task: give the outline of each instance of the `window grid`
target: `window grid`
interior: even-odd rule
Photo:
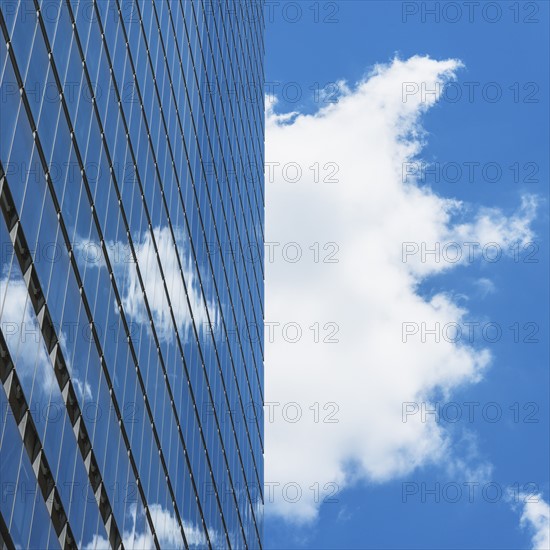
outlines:
[[[90,544],[132,547],[145,539],[157,547],[261,547],[263,460],[262,409],[249,420],[245,408],[248,401],[263,406],[263,248],[258,259],[248,263],[243,250],[251,243],[263,246],[263,100],[248,104],[241,96],[224,99],[220,78],[247,78],[255,85],[261,81],[262,1],[217,5],[209,12],[203,0],[150,3],[145,0],[20,0],[7,0],[0,13],[8,53],[0,62],[2,90],[18,92],[2,94],[2,134],[0,166],[8,171],[0,186],[0,195],[12,195],[13,210],[19,214],[15,236],[25,234],[29,249],[20,270],[25,274],[24,302],[33,303],[43,344],[14,346],[30,365],[28,372],[16,361],[17,374],[27,375],[29,406],[62,403],[61,422],[36,423],[36,435],[60,480],[86,478],[101,487],[92,502],[60,495],[78,546]],[[43,533],[38,523],[42,498],[31,503],[24,521],[34,525],[26,540],[57,540],[51,522]],[[0,293],[20,291],[3,260],[0,275]],[[116,482],[135,486],[138,500],[120,501]],[[105,412],[101,422],[84,420],[83,411],[92,404]],[[242,171],[246,163],[255,164],[253,181],[230,175]],[[43,248],[49,244],[61,252],[56,261],[43,261]],[[57,378],[56,393],[48,389],[44,358]],[[70,336],[66,324],[88,331],[88,339]],[[233,244],[243,263],[224,255],[227,242]],[[203,79],[212,79],[217,94],[205,94]],[[23,326],[27,313],[23,302],[16,320]],[[93,262],[83,254],[91,246],[99,251]],[[219,249],[217,256],[207,249],[211,243]],[[125,259],[120,260],[117,246],[122,246]],[[3,243],[11,240],[1,229]]]

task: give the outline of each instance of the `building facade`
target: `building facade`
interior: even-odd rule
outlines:
[[[263,8],[261,0],[2,0],[0,13],[1,43],[0,242],[0,364],[2,420],[0,426],[0,528],[2,548],[261,548],[263,505],[263,237],[264,225],[263,152]]]

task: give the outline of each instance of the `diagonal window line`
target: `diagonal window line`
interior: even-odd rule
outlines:
[[[35,314],[40,323],[43,340],[49,355],[71,424],[94,494],[99,496],[102,506],[98,500],[99,511],[111,543],[116,549],[123,544],[100,471],[77,399],[77,393],[72,382],[54,325],[49,314],[47,303],[37,276],[15,205],[13,201],[2,163],[0,161],[0,174],[2,194],[0,200],[4,219],[15,249],[20,251],[16,255],[24,279],[33,285],[32,293],[28,286],[29,295]],[[43,449],[20,385],[14,365],[10,358],[8,349],[2,334],[1,344],[2,368],[2,380],[3,384],[11,376],[11,388],[18,386],[25,405],[20,405],[25,412],[21,418],[26,420],[29,435],[23,438],[23,442],[35,440],[39,446],[41,456],[32,456],[26,444],[30,459],[36,474],[35,459],[40,458],[39,466],[43,461],[46,468],[47,463]],[[54,495],[54,507],[63,507],[57,491]],[[68,535],[74,543],[74,538],[69,526],[64,536],[64,540]],[[10,399],[11,394],[5,391],[16,419],[17,415]],[[60,537],[59,523],[54,522],[56,533]],[[4,21],[0,12],[0,26],[5,29]],[[52,476],[46,480],[54,480],[49,465],[46,469]],[[22,97],[26,102],[26,95],[23,91]],[[68,523],[67,517],[64,511],[66,521],[62,524]],[[46,494],[51,496],[51,491]]]

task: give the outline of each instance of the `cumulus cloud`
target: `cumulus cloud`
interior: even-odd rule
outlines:
[[[520,525],[532,532],[532,550],[546,550],[550,549],[550,505],[542,499],[542,495],[523,495],[524,506],[520,521]]]
[[[136,258],[134,258],[128,241],[108,241],[105,246],[121,292],[121,298],[125,313],[131,322],[140,324],[150,329],[149,317],[143,295],[137,269],[139,267],[149,306],[158,336],[162,341],[173,341],[175,334],[169,303],[164,289],[162,277],[158,262],[160,261],[180,337],[186,339],[190,333],[193,318],[198,330],[209,333],[218,329],[220,320],[218,308],[215,300],[203,298],[202,290],[194,268],[188,242],[181,227],[175,226],[173,238],[168,226],[155,226],[151,231],[137,232],[132,237]],[[73,247],[81,269],[107,268],[100,242],[76,235]],[[118,312],[117,303],[113,300],[114,309]],[[185,281],[185,288],[181,273]]]
[[[35,399],[38,391],[41,399],[62,399],[56,387],[57,383],[52,365],[44,344],[40,327],[28,295],[27,287],[19,271],[10,277],[6,272],[0,279],[0,328],[3,333],[11,355],[26,394],[26,399],[30,400],[32,391]],[[71,337],[60,327],[56,326],[57,333],[64,358],[74,386],[80,398],[84,401],[89,401],[93,398],[92,389],[89,383],[82,380],[81,374],[73,366],[69,358],[68,347],[73,344]]]
[[[185,548],[177,518],[159,504],[150,504],[149,509],[159,543],[161,548],[177,550]],[[128,529],[123,532],[122,536],[124,549],[153,550],[155,546],[154,540],[146,524],[145,515],[143,511],[138,515],[137,507],[133,504],[128,511]],[[208,544],[205,536],[201,530],[190,523],[184,521],[184,530],[188,546],[192,548],[205,548]],[[85,550],[107,550],[111,548],[107,538],[95,535],[91,541],[85,546]],[[213,545],[219,542],[217,533],[210,533],[210,540]]]
[[[468,265],[467,250],[457,262],[420,254],[421,243],[433,249],[435,243],[494,243],[504,251],[513,241],[525,242],[531,238],[530,222],[535,215],[535,201],[531,196],[518,200],[517,212],[507,213],[491,207],[475,210],[455,199],[441,196],[411,178],[403,179],[403,164],[418,159],[427,138],[421,124],[421,115],[436,104],[444,85],[462,65],[458,60],[437,61],[423,56],[376,67],[364,80],[343,90],[338,103],[322,108],[314,115],[278,114],[276,98],[268,98],[266,121],[266,204],[266,238],[269,247],[266,262],[266,321],[275,323],[266,331],[266,444],[265,461],[267,512],[303,523],[315,519],[324,497],[355,482],[381,482],[402,476],[430,463],[443,463],[472,472],[487,472],[487,467],[453,455],[452,435],[441,426],[413,414],[403,422],[403,403],[434,401],[436,395],[449,396],[456,388],[479,381],[490,364],[490,351],[467,342],[427,339],[423,343],[418,333],[403,343],[403,323],[411,323],[431,328],[468,320],[468,311],[457,304],[452,295],[442,293],[426,298],[420,294],[419,284],[431,275]],[[407,83],[429,90],[439,89],[438,94],[402,94]],[[404,258],[403,243],[418,245],[419,252]]]
[[[56,381],[47,352],[42,342],[40,328],[29,298],[25,282],[22,278],[11,277],[6,273],[0,280],[0,327],[4,335],[11,356],[17,368],[17,372],[24,386],[27,390],[32,387],[34,391],[41,391],[48,396],[52,386]],[[29,393],[27,400],[31,397]]]
[[[139,268],[158,336],[161,340],[170,341],[174,339],[175,332],[158,262],[160,260],[178,330],[184,338],[189,334],[193,317],[199,330],[215,330],[219,322],[218,308],[213,300],[204,301],[199,282],[195,274],[188,243],[181,228],[174,226],[174,240],[168,227],[155,226],[151,232],[146,231],[132,235],[136,257],[134,261],[129,244],[125,242],[108,242],[106,246],[110,260],[119,282],[125,281],[121,299],[126,314],[131,321],[150,327],[149,319],[135,263]],[[81,267],[92,268],[106,268],[101,246],[99,242],[77,236],[74,246]],[[184,284],[182,280],[178,259],[181,264],[190,304],[189,308]],[[155,243],[158,251],[158,260],[155,250]]]
[[[188,295],[193,317],[199,330],[207,330],[209,326],[215,327],[218,322],[218,309],[213,301],[204,302],[200,285],[195,273],[182,230],[175,229],[176,248],[168,227],[154,227],[152,233],[146,232],[134,237],[137,265],[139,266],[145,290],[157,332],[161,339],[167,341],[172,340],[175,336],[169,305],[164,289],[155,249],[156,244],[178,330],[184,338],[191,328],[192,317],[187,301]],[[122,302],[125,312],[132,321],[149,326],[149,320],[142,294],[136,264],[129,260],[129,255],[114,254],[112,260],[114,268],[126,281]],[[108,250],[119,251],[123,245],[110,244]],[[178,262],[178,257],[181,264],[187,290],[186,294]],[[207,308],[210,315],[210,326],[208,319]]]

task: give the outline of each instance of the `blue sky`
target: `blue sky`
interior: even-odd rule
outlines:
[[[456,70],[456,86],[464,95],[459,102],[443,97],[420,118],[427,135],[419,158],[444,165],[478,162],[473,183],[465,175],[457,182],[428,179],[426,183],[438,196],[465,201],[461,217],[481,208],[498,208],[504,215],[511,216],[525,195],[536,195],[537,212],[530,225],[537,248],[523,248],[517,262],[513,257],[494,263],[477,258],[475,262],[422,278],[416,293],[427,300],[438,293],[449,293],[455,302],[467,308],[467,319],[496,324],[504,331],[498,343],[476,336],[473,349],[488,348],[494,358],[480,382],[454,387],[450,398],[440,401],[494,403],[504,412],[501,421],[490,422],[477,412],[473,420],[444,425],[451,432],[454,458],[471,459],[470,441],[475,440],[475,462],[492,464],[488,479],[505,492],[517,483],[524,492],[532,487],[547,503],[550,497],[549,475],[548,278],[548,130],[549,2],[501,2],[501,15],[477,8],[470,23],[465,2],[439,2],[440,22],[421,11],[435,2],[366,1],[300,2],[302,14],[298,15],[292,2],[269,3],[266,25],[266,82],[276,83],[277,113],[293,111],[312,114],[327,104],[314,101],[315,82],[330,93],[339,88],[325,86],[344,79],[351,85],[365,77],[377,63],[389,63],[397,55],[402,61],[419,54],[436,60],[459,59],[465,66]],[[264,523],[267,548],[532,548],[530,525],[520,526],[521,503],[515,506],[503,497],[492,503],[477,490],[471,503],[465,495],[457,503],[422,501],[417,494],[402,502],[403,482],[419,488],[470,481],[464,471],[451,473],[444,463],[425,464],[404,475],[377,482],[360,475],[336,495],[338,502],[321,505],[315,518],[300,525],[281,518],[268,503]],[[287,83],[297,83],[303,97],[297,102],[279,93]],[[500,181],[492,181],[479,170],[491,162],[503,169]],[[464,12],[457,23],[449,21],[456,15],[447,4],[458,5]],[[514,402],[520,405],[520,422],[514,422]],[[503,91],[499,101],[489,101],[496,89]],[[522,421],[532,411],[536,424]],[[513,164],[519,167],[519,181],[514,181]],[[536,329],[535,342],[523,342]],[[472,102],[465,95],[474,86]],[[338,348],[345,358],[345,340]],[[330,427],[326,427],[325,438],[331,439]],[[285,88],[290,92],[298,88],[293,84]]]

